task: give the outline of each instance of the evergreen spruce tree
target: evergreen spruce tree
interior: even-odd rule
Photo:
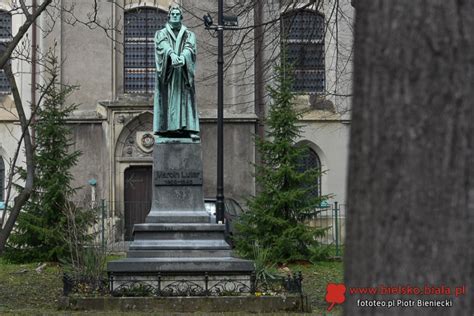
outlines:
[[[305,219],[314,214],[315,209],[325,197],[320,197],[310,194],[317,187],[317,179],[320,175],[320,169],[312,169],[301,172],[301,158],[308,154],[308,148],[303,146],[294,146],[301,133],[301,127],[298,122],[303,113],[295,110],[293,102],[291,67],[284,63],[276,68],[277,80],[274,86],[268,88],[273,102],[266,122],[267,128],[267,134],[265,139],[256,139],[256,145],[261,157],[261,163],[255,166],[256,170],[256,181],[259,186],[260,190],[256,196],[248,201],[249,211],[243,214],[237,226],[239,232],[236,236],[236,248],[243,256],[252,257],[253,247],[267,248],[269,261],[276,262],[285,262],[293,260],[310,259],[313,251],[318,246],[314,238],[322,234],[322,230],[313,228],[304,224]]]
[[[61,85],[58,80],[59,69],[57,58],[52,54],[46,59],[50,83],[39,87],[39,91],[44,95],[44,99],[40,107],[37,111],[37,120],[35,125],[36,137],[36,148],[34,158],[36,167],[33,192],[29,200],[20,214],[14,232],[9,238],[6,257],[12,261],[20,262],[37,261],[56,261],[67,256],[68,248],[64,240],[64,228],[66,224],[64,209],[75,190],[71,185],[72,176],[70,170],[77,162],[80,151],[70,151],[71,145],[71,131],[66,125],[66,118],[77,107],[73,105],[65,105],[66,99],[76,87],[65,85]]]

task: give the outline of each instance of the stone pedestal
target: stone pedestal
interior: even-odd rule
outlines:
[[[192,144],[168,143],[170,144],[155,144],[153,154],[153,196],[152,207],[146,219],[146,223],[209,223],[209,214],[205,211],[202,185],[203,181],[202,152],[200,143]]]
[[[237,279],[250,290],[251,284],[250,277],[254,270],[252,261],[231,257],[231,248],[224,240],[225,227],[221,224],[210,223],[210,217],[204,206],[201,145],[197,143],[161,143],[154,145],[153,160],[153,197],[152,206],[145,223],[134,225],[134,240],[131,244],[126,259],[108,262],[108,271],[112,278],[113,290],[139,282],[153,283],[157,277],[178,282],[189,281],[203,288],[208,288],[210,276],[215,281]]]

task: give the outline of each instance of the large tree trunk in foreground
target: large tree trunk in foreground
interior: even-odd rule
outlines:
[[[474,158],[473,150],[474,127],[474,0],[391,1],[373,1],[361,0],[356,2],[355,75],[349,173],[349,200],[345,262],[345,282],[349,292],[351,287],[411,285],[420,287],[444,285],[454,291],[454,286],[467,286],[467,294],[460,296],[370,295],[352,295],[346,292],[345,315],[473,315],[474,281],[473,253],[474,245]],[[408,300],[453,299],[453,306],[446,308],[408,307],[401,309],[357,307],[357,299],[375,299],[383,300],[398,298]]]

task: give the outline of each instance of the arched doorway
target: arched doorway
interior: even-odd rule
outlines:
[[[148,112],[143,112],[138,114],[127,114],[123,113],[123,121],[124,125],[117,140],[115,151],[115,170],[114,175],[116,200],[115,211],[120,221],[118,226],[117,233],[120,239],[131,240],[133,236],[133,225],[139,223],[144,223],[145,218],[150,209],[151,202],[152,182],[152,152],[154,141],[152,134],[152,114]]]
[[[152,194],[152,166],[131,166],[125,170],[124,177],[124,219],[125,223],[124,240],[132,240],[133,236],[133,225],[140,223],[144,223],[147,215],[151,208]]]

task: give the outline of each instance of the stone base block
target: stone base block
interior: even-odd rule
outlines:
[[[161,258],[126,258],[109,262],[107,268],[108,272],[113,274],[122,273],[133,275],[137,273],[162,273],[182,275],[188,275],[188,272],[202,274],[206,273],[213,274],[233,274],[240,273],[249,275],[254,271],[254,267],[252,261],[230,257],[225,258],[213,257],[208,258],[204,257],[189,257],[167,258]]]
[[[163,144],[155,144],[153,151],[153,197],[151,210],[146,219],[146,223],[210,223],[209,214],[205,211],[202,186],[203,184],[202,151],[200,143],[192,144],[167,143]]]

